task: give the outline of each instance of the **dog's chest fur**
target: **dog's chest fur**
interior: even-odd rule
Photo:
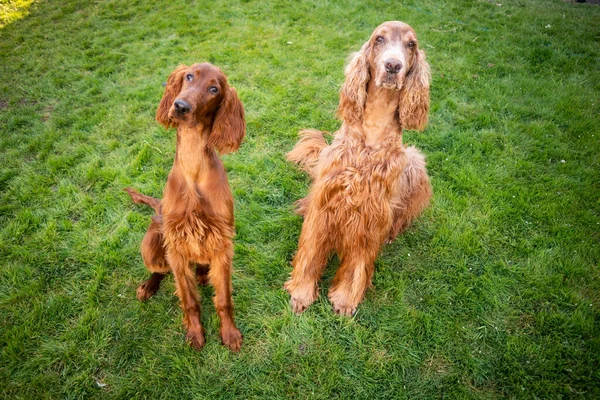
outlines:
[[[206,263],[214,249],[218,249],[223,240],[230,240],[233,236],[233,205],[223,166],[213,150],[206,149],[206,136],[195,131],[181,129],[178,133],[177,155],[167,183],[163,197],[163,233],[166,245],[176,248],[188,258],[199,263]]]
[[[405,165],[405,154],[400,137],[391,137],[374,146],[367,146],[364,140],[352,137],[344,137],[335,140],[327,150],[319,171],[319,176],[316,191],[321,192],[322,208],[336,207],[335,213],[345,212],[376,216],[381,219],[387,221],[391,215],[391,200],[397,189],[395,185]]]
[[[226,217],[214,212],[211,199],[206,198],[198,188],[186,187],[181,187],[179,194],[179,207],[172,210],[167,210],[163,216],[163,232],[167,246],[174,246],[181,251],[185,250],[190,254],[185,254],[189,259],[202,263],[211,256],[208,252],[224,240],[233,238],[233,227]]]

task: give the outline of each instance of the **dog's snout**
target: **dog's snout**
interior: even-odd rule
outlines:
[[[398,60],[393,58],[389,58],[384,61],[385,68],[388,73],[396,74],[400,71],[402,67],[402,63]]]
[[[175,110],[178,114],[183,115],[189,113],[191,109],[191,105],[185,101],[180,99],[177,99],[174,103]]]

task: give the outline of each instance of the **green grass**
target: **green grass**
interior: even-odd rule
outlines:
[[[20,19],[24,17],[28,14],[28,11],[34,1],[35,0],[0,0],[0,29],[10,23]]]
[[[92,1],[37,1],[29,11],[3,18],[0,36],[0,398],[286,398],[599,398],[600,388],[600,7],[554,0],[454,1],[318,1],[280,2],[246,1]],[[307,193],[309,179],[283,160],[301,128],[313,127],[335,132],[339,124],[334,115],[346,57],[361,46],[379,22],[401,19],[415,27],[432,68],[430,126],[424,133],[406,132],[404,142],[417,145],[426,154],[435,194],[432,205],[407,233],[381,251],[372,288],[353,319],[336,317],[324,295],[302,316],[292,315],[283,283],[289,275],[302,220],[293,213],[293,202]],[[128,185],[159,197],[173,159],[175,132],[162,129],[152,120],[167,76],[178,64],[209,60],[222,68],[238,91],[247,111],[248,137],[239,152],[224,157],[236,204],[235,272],[233,276],[236,321],[245,338],[241,353],[233,354],[220,344],[211,288],[200,289],[207,345],[200,353],[186,346],[172,278],[167,279],[161,291],[145,305],[135,299],[135,288],[147,275],[138,248],[150,218],[150,210],[133,204],[121,189]],[[338,262],[334,257],[320,287],[325,294]]]

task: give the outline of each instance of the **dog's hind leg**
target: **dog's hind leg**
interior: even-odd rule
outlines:
[[[150,278],[141,283],[137,290],[136,297],[141,301],[145,301],[157,292],[160,287],[160,284],[166,275],[167,274],[156,273],[152,273]]]
[[[196,281],[198,285],[203,286],[209,283],[209,275],[208,277],[209,269],[209,265],[205,264],[198,264],[196,267]]]
[[[161,225],[160,218],[154,217],[142,242],[141,247],[142,257],[146,267],[152,274],[150,278],[140,284],[136,294],[139,301],[146,301],[158,291],[162,279],[170,272],[170,268],[166,258],[163,237],[161,230]]]
[[[432,194],[432,190],[429,178],[427,174],[425,158],[414,146],[406,148],[407,162],[398,182],[397,195],[393,200],[394,204],[394,214],[392,227],[386,242],[391,243],[396,237],[400,233],[409,226],[413,219],[417,217],[428,205]]]

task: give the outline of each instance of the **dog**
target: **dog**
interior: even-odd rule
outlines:
[[[404,129],[424,130],[428,122],[430,69],[425,59],[425,52],[419,48],[416,33],[407,23],[391,21],[378,26],[358,53],[354,54],[345,71],[345,81],[341,89],[338,116],[343,122],[329,146],[321,131],[310,129],[301,131],[299,141],[287,157],[307,172],[313,180],[308,196],[298,201],[298,211],[304,218],[297,252],[292,262],[293,270],[285,286],[291,297],[292,310],[299,315],[317,298],[317,283],[326,265],[330,253],[335,250],[341,261],[328,295],[336,314],[353,316],[371,282],[375,260],[383,244],[394,240],[429,203],[432,191],[423,156],[416,148],[403,146],[402,135]]]
[[[186,339],[192,347],[199,350],[205,345],[204,330],[200,320],[199,294],[195,285],[209,282],[215,289],[214,304],[220,319],[220,335],[223,344],[233,351],[239,351],[242,343],[242,335],[234,323],[231,282],[234,227],[233,200],[223,164],[216,153],[225,154],[238,149],[245,135],[244,108],[234,88],[229,86],[226,75],[218,68],[206,62],[189,66],[182,65],[170,74],[155,119],[166,128],[177,127],[176,155],[161,200],[144,195],[131,188],[125,189],[136,203],[149,204],[156,212],[141,245],[141,252],[146,267],[152,275],[137,288],[137,298],[144,302],[157,291],[163,278],[170,272],[174,274],[177,294],[183,311],[183,322],[187,332]]]

